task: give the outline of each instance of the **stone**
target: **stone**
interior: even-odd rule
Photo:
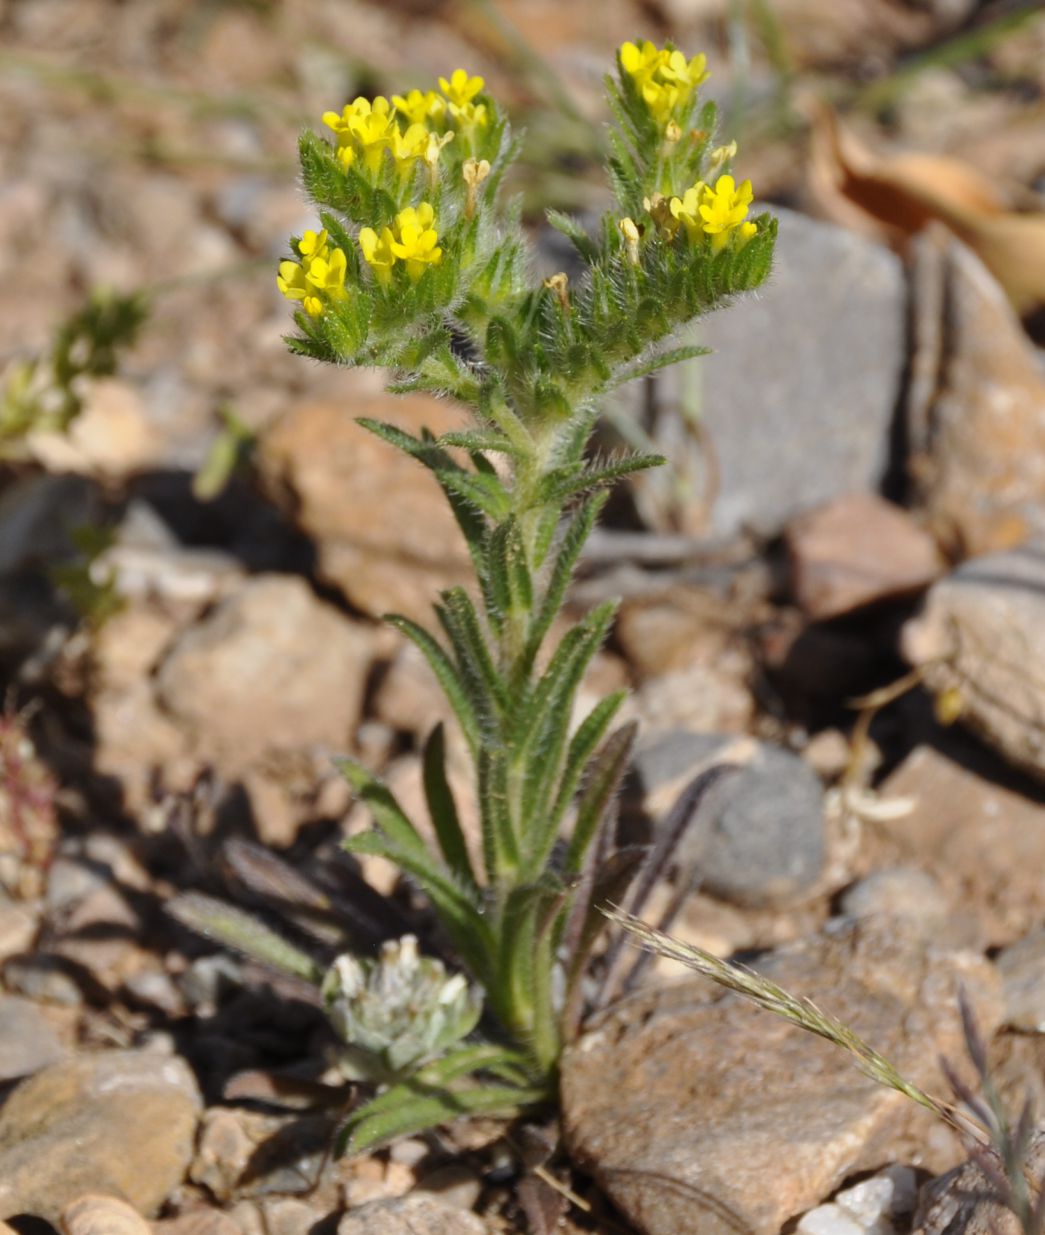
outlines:
[[[793,596],[808,618],[814,621],[828,620],[874,603],[911,595],[927,587],[942,571],[942,561],[934,541],[905,511],[870,492],[845,495],[795,518],[788,527],[786,535]]]
[[[909,1218],[916,1205],[918,1185],[916,1172],[908,1166],[896,1165],[838,1192],[831,1202],[818,1206],[802,1216],[795,1230],[802,1235],[891,1235],[905,1218]]]
[[[920,1235],[1020,1235],[1022,1227],[1015,1215],[997,1200],[997,1189],[976,1160],[970,1160],[932,1181],[923,1189],[914,1218],[914,1230]],[[1029,1184],[1032,1204],[1045,1178],[1045,1130],[1039,1127],[1032,1136],[1024,1163],[1024,1174]]]
[[[87,385],[85,406],[66,432],[30,433],[27,443],[30,454],[50,472],[78,473],[111,481],[124,480],[162,461],[162,443],[156,429],[150,422],[140,391],[134,383],[118,377],[96,379]]]
[[[152,1235],[149,1223],[129,1204],[113,1197],[97,1195],[84,1195],[66,1206],[61,1215],[60,1224],[64,1235]]]
[[[371,631],[316,598],[304,580],[291,576],[257,576],[175,640],[159,667],[155,686],[160,702],[190,735],[197,749],[241,765],[271,749],[322,746],[344,751],[361,713],[371,654]]]
[[[285,1192],[291,1193],[307,1191],[315,1181],[335,1131],[331,1122],[320,1116],[283,1116],[236,1108],[215,1107],[207,1111],[203,1120],[196,1153],[189,1174],[193,1182],[204,1186],[220,1201]]]
[[[29,1213],[54,1222],[65,1206],[87,1193],[106,1193],[124,1200],[146,1215],[153,1214],[184,1177],[191,1158],[201,1098],[194,1078],[184,1061],[147,1052],[114,1050],[55,1063],[18,1084],[0,1112],[0,1218]]]
[[[878,489],[888,466],[890,433],[905,364],[906,289],[901,263],[894,253],[853,233],[774,206],[780,229],[773,274],[758,296],[708,316],[687,339],[712,348],[714,355],[673,367],[657,376],[654,401],[661,409],[650,429],[657,448],[672,461],[671,467],[637,477],[636,490],[653,518],[667,505],[678,530],[728,535],[747,529],[773,535],[798,513],[850,492]],[[669,497],[680,475],[706,475],[709,454],[714,460],[716,480],[710,514],[702,504]],[[679,406],[695,410],[702,431],[696,436]]]
[[[1045,642],[1040,637],[1045,621],[1045,541],[1036,541],[1006,552],[971,559],[934,584],[927,594],[922,611],[905,625],[900,638],[905,659],[921,670],[926,686],[938,696],[952,693],[959,704],[958,720],[1012,764],[1045,781]]]
[[[10,995],[0,995],[0,1082],[18,1079],[32,1074],[62,1058],[66,1052],[52,1025],[38,1007],[30,1001]]]
[[[425,1173],[418,1186],[420,1192],[432,1194],[444,1203],[465,1211],[473,1211],[478,1203],[482,1188],[482,1180],[473,1169],[463,1163],[451,1163]]]
[[[238,1203],[229,1211],[237,1235],[309,1235],[324,1216],[319,1210],[303,1201],[290,1197],[266,1197],[255,1201],[247,1200]]]
[[[925,234],[915,242],[912,379],[906,417],[915,505],[924,511],[940,541],[955,556],[976,556],[1010,549],[1030,537],[1045,535],[1045,378],[1036,353],[1001,287],[979,259],[942,227]]]
[[[209,1208],[200,1208],[184,1213],[175,1218],[152,1223],[152,1235],[242,1235],[241,1227],[228,1215],[218,1210]]]
[[[29,949],[36,935],[38,927],[36,915],[26,906],[6,902],[0,892],[0,966],[12,957]]]
[[[257,459],[265,486],[317,545],[317,569],[324,580],[341,590],[351,605],[374,618],[398,611],[426,624],[432,621],[431,603],[440,588],[470,579],[467,551],[448,506],[434,479],[421,465],[356,424],[353,413],[387,421],[417,436],[424,427],[436,434],[463,427],[462,413],[445,402],[421,394],[394,398],[369,385],[359,390],[351,412],[344,405],[318,402],[299,404],[261,438]]]
[[[477,1216],[422,1192],[415,1192],[401,1198],[373,1201],[351,1210],[342,1218],[337,1228],[337,1235],[489,1235],[489,1227]]]
[[[855,919],[882,917],[900,917],[927,939],[941,946],[945,943],[960,949],[981,950],[984,942],[977,920],[966,913],[957,911],[935,877],[919,867],[908,864],[893,866],[873,871],[845,890],[839,901],[839,913]]]
[[[1040,875],[1045,866],[1045,806],[987,777],[983,758],[970,743],[953,743],[948,751],[926,746],[916,748],[880,786],[882,798],[912,798],[914,808],[901,818],[881,820],[874,827],[884,847],[883,858],[893,864],[912,864],[932,876],[954,904],[975,920],[990,945],[1005,945],[1022,937],[1045,918],[1045,892]]]
[[[826,842],[823,791],[815,774],[798,756],[769,744],[747,742],[740,769],[726,774],[708,788],[678,849],[679,867],[693,867],[705,892],[734,903],[751,906],[776,905],[807,891],[814,885],[824,865]],[[663,818],[681,791],[700,771],[716,762],[731,746],[722,736],[675,731],[646,744],[635,755],[634,770],[645,813],[655,821]]]
[[[743,1229],[753,1235],[774,1235],[786,1222],[815,1205],[848,1177],[886,1161],[926,1161],[932,1117],[922,1108],[861,1074],[849,1054],[701,979],[638,992],[596,1018],[563,1058],[561,1090],[565,1139],[572,1155],[643,1235],[726,1235]],[[797,996],[807,997],[870,1043],[912,1081],[932,1091],[945,1089],[937,1059],[964,1057],[956,990],[962,984],[987,1035],[1001,1016],[999,984],[988,963],[977,955],[935,952],[897,923],[841,925],[758,961],[758,970]]]
[[[649,735],[682,729],[698,732],[728,733],[739,734],[748,732],[755,712],[755,700],[746,680],[751,660],[743,649],[732,648],[713,664],[697,664],[647,680],[635,692],[632,702],[635,717],[639,719],[642,732]]]
[[[1006,1011],[1006,1024],[1012,1028],[1028,1032],[1045,1033],[1045,928],[1038,928],[1000,952],[995,961],[1002,980]]]

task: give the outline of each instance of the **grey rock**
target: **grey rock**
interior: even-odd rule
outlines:
[[[266,1198],[257,1201],[245,1200],[235,1205],[230,1212],[236,1230],[242,1235],[307,1235],[325,1215],[311,1205],[291,1197],[277,1198]],[[224,1231],[215,1231],[213,1235],[224,1235]],[[212,1235],[208,1229],[203,1235]],[[191,1231],[183,1235],[195,1235]]]
[[[3,982],[8,991],[33,999],[69,1007],[79,1007],[84,1001],[84,989],[70,971],[70,966],[61,958],[50,954],[35,953],[31,955],[15,956],[6,963],[3,970]]]
[[[892,917],[902,919],[907,927],[938,947],[982,951],[987,943],[980,922],[963,907],[955,908],[937,879],[928,872],[914,865],[897,865],[873,872],[848,888],[838,902],[841,914],[857,920]]]
[[[905,626],[902,636],[903,653],[912,664],[922,668],[927,686],[937,693],[954,689],[961,701],[960,721],[1013,765],[1045,780],[1045,643],[1040,636],[1045,624],[1045,541],[1038,540],[1005,553],[992,554],[967,561],[931,587],[921,613]]]
[[[446,1203],[425,1192],[416,1192],[401,1198],[369,1202],[352,1210],[342,1218],[337,1228],[337,1235],[489,1235],[489,1228],[478,1216]]]
[[[889,1235],[913,1212],[917,1198],[917,1179],[915,1171],[910,1167],[897,1165],[883,1171],[837,1193],[832,1201],[817,1207],[803,1215],[796,1228],[798,1235]]]
[[[1039,928],[1005,949],[998,956],[995,962],[1002,979],[1006,1013],[1006,1023],[1013,1028],[1030,1032],[1045,1033],[1045,928]]]
[[[680,866],[692,865],[704,891],[734,903],[756,906],[772,905],[807,891],[821,874],[825,854],[825,825],[822,788],[816,775],[803,760],[783,749],[767,744],[747,742],[744,763],[709,787],[677,852]],[[647,815],[661,819],[674,798],[699,771],[728,749],[731,738],[677,731],[656,740],[636,755],[635,768]]]
[[[153,1213],[183,1179],[191,1157],[201,1100],[193,1075],[181,1059],[134,1051],[109,1051],[53,1064],[18,1085],[0,1112],[0,1218],[29,1213],[54,1222],[65,1206],[86,1193],[108,1194],[127,1201],[144,1214]]]
[[[772,534],[798,513],[844,493],[878,489],[888,462],[889,435],[905,360],[905,283],[900,261],[886,249],[851,232],[775,207],[780,229],[773,275],[760,293],[701,321],[694,341],[714,349],[714,354],[665,371],[657,377],[656,401],[663,409],[652,429],[657,447],[673,461],[663,477],[649,472],[637,489],[651,496],[650,507],[664,506],[668,484],[677,484],[679,470],[699,478],[706,471],[706,436],[718,467],[717,495],[708,517],[693,501],[676,515],[686,530],[730,534],[747,527]],[[680,403],[696,409],[702,430],[699,444],[678,409]]]
[[[12,996],[0,996],[0,1082],[25,1077],[62,1058],[66,1052],[52,1026],[36,1005],[27,1000]]]
[[[846,1053],[702,980],[639,993],[604,1013],[564,1055],[561,1087],[565,1136],[572,1153],[643,1235],[774,1235],[791,1218],[809,1209],[855,1173],[926,1149],[932,1117],[909,1100],[863,1076]],[[989,964],[976,954],[938,953],[895,922],[847,924],[768,957],[758,969],[796,995],[808,997],[883,1052],[909,1079],[932,1090],[945,1087],[937,1069],[939,1056],[960,1057],[963,1042],[956,1002],[957,983],[964,985],[986,1034],[997,1025],[1001,1012],[999,983]]]

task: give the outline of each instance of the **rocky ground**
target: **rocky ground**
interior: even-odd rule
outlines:
[[[282,927],[327,958],[345,941],[427,929],[424,909],[377,858],[350,865],[337,840],[369,823],[330,761],[348,751],[383,773],[406,805],[420,798],[419,745],[445,708],[417,655],[377,619],[392,609],[426,620],[435,588],[468,576],[465,550],[427,477],[353,424],[357,413],[440,431],[457,418],[445,403],[383,394],[379,375],[317,368],[284,352],[288,315],[272,275],[289,235],[312,223],[295,182],[295,132],[355,92],[416,86],[461,64],[483,74],[530,131],[518,184],[549,270],[562,261],[539,211],[599,207],[599,79],[617,43],[644,33],[707,52],[741,138],[741,168],[781,219],[778,269],[763,296],[699,325],[715,355],[621,396],[604,433],[652,439],[673,462],[622,496],[592,543],[573,603],[623,596],[619,621],[587,684],[594,695],[627,683],[643,737],[622,807],[622,826],[653,837],[693,772],[739,741],[744,768],[702,804],[650,913],[682,900],[675,933],[722,956],[738,955],[845,1020],[926,1089],[946,1095],[939,1056],[968,1071],[955,994],[961,985],[976,1012],[1000,1091],[1011,1105],[1045,1098],[1045,370],[1040,346],[1045,287],[1045,19],[1011,4],[867,0],[629,0],[364,3],[360,0],[0,0],[0,359],[37,354],[91,288],[148,289],[151,314],[115,376],[84,385],[85,409],[68,435],[36,433],[0,478],[0,1167],[0,1228],[71,1235],[431,1235],[537,1231],[879,1235],[1005,1228],[953,1133],[927,1113],[859,1075],[844,1055],[664,962],[593,1018],[564,1063],[562,1127],[471,1122],[341,1162],[326,1156],[345,1099],[332,1038],[310,989],[212,947],[166,912],[175,896],[198,890],[281,915]],[[223,409],[243,424],[244,460],[217,497],[207,497],[199,473],[229,441]],[[90,571],[68,534],[84,524],[112,533]],[[839,136],[808,97],[835,99],[847,133]]]

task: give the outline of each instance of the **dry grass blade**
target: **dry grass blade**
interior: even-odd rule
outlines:
[[[807,998],[795,996],[770,980],[741,965],[724,960],[694,945],[683,942],[650,927],[638,919],[613,907],[602,910],[609,918],[639,940],[643,946],[663,956],[677,961],[768,1011],[840,1047],[851,1055],[860,1071],[878,1083],[893,1089],[934,1113],[963,1136],[971,1135],[984,1144],[989,1139],[984,1131],[967,1120],[954,1105],[930,1095],[908,1080],[886,1059],[842,1022],[825,1013]]]

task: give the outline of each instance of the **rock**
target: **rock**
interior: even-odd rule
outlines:
[[[921,1235],[1020,1235],[1021,1226],[1015,1215],[996,1199],[997,1192],[992,1182],[979,1164],[972,1159],[933,1181],[923,1189],[914,1221],[914,1229]],[[1024,1164],[1024,1173],[1029,1184],[1032,1203],[1045,1178],[1045,1130],[1040,1128],[1033,1134]]]
[[[995,962],[1002,979],[1006,1011],[1006,1024],[1014,1029],[1045,1034],[1045,928],[1039,928],[1003,950],[997,957]]]
[[[643,733],[648,735],[682,729],[698,732],[745,733],[749,731],[755,708],[753,695],[746,682],[751,659],[741,649],[732,649],[715,663],[708,665],[698,664],[645,681],[634,694],[633,705]]]
[[[319,1116],[280,1116],[242,1109],[215,1107],[205,1113],[197,1150],[189,1174],[192,1182],[203,1185],[220,1201],[277,1193],[307,1191],[314,1183],[335,1132],[330,1120]]]
[[[800,512],[847,493],[878,488],[888,464],[890,431],[905,362],[905,283],[900,262],[890,251],[850,232],[774,206],[781,227],[773,274],[759,296],[701,320],[695,341],[714,349],[714,355],[674,367],[657,376],[655,402],[664,409],[651,429],[657,448],[672,460],[672,467],[643,475],[636,487],[647,520],[664,526],[664,507],[671,510],[677,530],[729,534],[749,528],[771,535]],[[705,476],[709,451],[715,460],[715,498],[709,514],[691,499],[684,505],[670,494],[682,475]],[[677,408],[699,406],[699,438]]]
[[[85,994],[81,977],[70,972],[70,966],[60,958],[40,951],[28,955],[12,957],[3,967],[3,982],[7,991],[25,996],[30,999],[72,1008],[83,1004]]]
[[[709,787],[678,850],[679,867],[693,866],[700,878],[702,889],[725,900],[751,906],[774,905],[807,891],[821,874],[825,854],[825,821],[822,789],[814,773],[799,757],[767,744],[749,743],[744,749],[743,766]],[[646,815],[661,820],[684,787],[730,745],[728,738],[676,731],[657,739],[637,752],[634,768]]]
[[[464,1211],[473,1211],[478,1203],[482,1188],[482,1181],[475,1171],[463,1163],[452,1163],[427,1172],[418,1184],[419,1192],[434,1195],[442,1202]]]
[[[28,907],[6,902],[0,891],[0,965],[15,955],[28,949],[31,945],[36,934],[38,926],[36,916]]]
[[[52,1026],[36,1005],[26,1000],[12,996],[0,995],[0,1082],[9,1081],[30,1075],[62,1058],[66,1053]]]
[[[352,1210],[342,1218],[337,1228],[337,1235],[489,1235],[489,1228],[478,1216],[446,1203],[425,1192],[416,1192],[397,1199],[373,1201]]]
[[[941,572],[942,561],[932,538],[901,509],[869,492],[842,496],[793,520],[786,531],[794,598],[810,620],[819,621],[842,615],[876,602],[905,596],[927,587]]]
[[[700,980],[637,993],[600,1016],[563,1058],[562,1089],[564,1132],[572,1154],[644,1235],[726,1235],[739,1229],[755,1235],[773,1235],[791,1218],[812,1207],[848,1177],[884,1161],[918,1161],[928,1150],[926,1131],[933,1118],[909,1100],[863,1076],[845,1052]],[[988,1035],[1001,1015],[997,977],[978,955],[937,953],[895,921],[879,927],[869,923],[832,929],[759,962],[758,970],[797,996],[807,996],[874,1046],[909,1079],[932,1090],[945,1087],[936,1065],[940,1055],[962,1058],[962,1037],[955,992],[962,983]]]
[[[268,750],[316,745],[345,750],[361,712],[371,653],[371,632],[316,598],[304,581],[294,576],[258,576],[177,639],[158,668],[157,698],[189,733],[197,748],[234,764],[244,763]]]
[[[177,1217],[152,1224],[152,1235],[243,1235],[242,1228],[228,1215],[216,1209],[205,1208],[192,1210]]]
[[[969,743],[952,747],[951,755],[929,747],[919,747],[881,784],[881,796],[913,799],[913,810],[901,818],[876,823],[878,837],[886,842],[890,859],[899,864],[912,864],[932,876],[953,904],[974,920],[990,944],[1001,945],[1015,941],[1041,922],[1045,914],[1045,892],[1040,875],[1045,866],[1045,806],[986,778],[977,768],[975,748]]]
[[[0,1218],[29,1213],[54,1222],[65,1206],[87,1193],[105,1192],[126,1201],[145,1214],[154,1212],[183,1178],[192,1156],[195,1128],[201,1101],[195,1080],[183,1060],[139,1051],[109,1051],[53,1064],[18,1085],[0,1112]]]
[[[352,606],[376,618],[394,610],[427,624],[432,621],[432,602],[440,588],[470,578],[467,552],[448,505],[432,476],[419,464],[359,426],[343,404],[317,403],[299,404],[261,439],[257,458],[265,485],[317,545],[317,568],[324,579],[340,589]],[[370,386],[360,391],[353,412],[393,423],[416,436],[425,427],[437,434],[462,427],[462,413],[428,396],[391,397]]]
[[[912,865],[899,865],[875,871],[859,880],[846,890],[839,901],[839,912],[856,920],[878,917],[898,917],[903,919],[915,930],[922,932],[926,940],[941,946],[945,943],[960,949],[981,950],[983,943],[982,934],[975,919],[955,912],[949,899],[935,878],[924,870]]]
[[[906,1166],[893,1166],[837,1193],[832,1201],[807,1212],[797,1224],[796,1231],[803,1235],[892,1235],[901,1220],[908,1218],[914,1209],[917,1198],[917,1178],[914,1170]]]
[[[86,400],[83,409],[66,432],[31,433],[27,441],[29,452],[49,471],[75,473],[100,477],[110,481],[124,480],[162,460],[162,440],[150,421],[140,393],[136,385],[124,379],[112,377],[93,380],[86,388]]]
[[[129,1204],[113,1197],[96,1195],[85,1195],[65,1206],[61,1215],[60,1224],[64,1235],[152,1235],[149,1223]]]
[[[1045,623],[1045,542],[1032,542],[1006,553],[989,555],[966,562],[931,587],[921,613],[904,626],[901,649],[910,663],[921,668],[927,687],[938,695],[954,691],[960,703],[959,720],[1011,763],[1045,780],[1045,642],[1039,637]]]
[[[325,1216],[311,1205],[293,1198],[266,1197],[257,1201],[241,1201],[229,1211],[238,1235],[308,1235]]]
[[[916,240],[914,342],[907,425],[916,502],[925,511],[940,540],[957,555],[975,556],[1012,548],[1029,537],[1045,535],[1045,378],[1034,350],[999,284],[972,252],[941,227]]]
[[[628,598],[623,601],[614,627],[614,637],[635,675],[642,681],[681,671],[694,665],[713,666],[729,655],[747,651],[743,631],[748,616],[734,601],[725,599],[708,589],[680,584],[655,594]],[[749,661],[739,676],[752,672],[754,667]]]

